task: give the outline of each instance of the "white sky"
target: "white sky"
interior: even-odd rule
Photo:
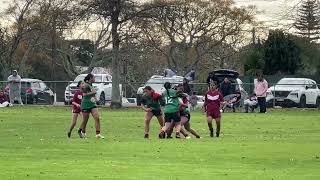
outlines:
[[[263,21],[267,23],[272,23],[276,24],[280,21],[278,20],[283,20],[283,14],[287,14],[288,9],[290,9],[290,7],[294,6],[299,2],[302,0],[234,0],[237,6],[245,6],[252,5],[256,6],[258,11],[260,12],[257,16],[257,20]],[[0,0],[0,12],[11,2],[14,0]],[[149,1],[147,0],[137,0],[140,1]]]
[[[302,1],[300,0],[233,0],[236,4],[236,6],[248,6],[252,5],[256,6],[258,13],[255,18],[260,22],[262,22],[262,27],[266,29],[281,28],[282,25],[288,23],[287,17],[292,17],[293,13],[292,8],[296,6],[298,2]],[[1,15],[3,11],[8,4],[14,0],[0,0],[0,15]],[[151,1],[149,0],[136,0],[141,2],[146,1]],[[2,23],[5,22],[2,19]]]

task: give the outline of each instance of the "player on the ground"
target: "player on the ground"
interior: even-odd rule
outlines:
[[[149,138],[149,135],[150,123],[153,116],[156,116],[158,120],[160,126],[160,130],[164,125],[164,122],[163,115],[162,115],[160,103],[162,98],[161,99],[161,95],[155,92],[150,86],[146,86],[144,89],[144,94],[142,98],[141,106],[142,108],[145,112],[144,131],[144,138]]]
[[[214,129],[213,131],[212,122],[214,118],[216,122],[216,137],[219,137],[220,135],[221,118],[220,105],[223,104],[223,95],[218,91],[217,86],[214,82],[210,84],[210,90],[206,93],[205,97],[205,101],[203,106],[203,110],[207,113],[207,120],[210,133],[210,137],[213,137],[214,135]]]
[[[83,121],[79,130],[78,131],[80,138],[85,138],[86,136],[86,132],[85,132],[90,113],[93,117],[95,121],[96,137],[97,138],[105,139],[103,138],[105,137],[100,134],[100,120],[99,113],[97,107],[95,95],[96,95],[96,92],[91,84],[95,82],[95,78],[92,74],[88,74],[85,78],[84,81],[85,83],[81,89],[83,97],[82,96],[81,106]]]
[[[172,123],[174,123],[176,130],[176,138],[180,138],[181,124],[180,120],[179,107],[180,104],[179,99],[177,93],[177,91],[171,88],[171,83],[167,82],[164,84],[164,88],[166,89],[162,94],[162,104],[164,107],[165,120],[165,124],[161,130],[160,135],[159,133],[159,138],[165,138],[166,132],[167,134],[169,129],[170,131],[170,127]]]
[[[79,81],[77,85],[77,89],[78,88],[74,94],[72,102],[72,119],[71,124],[69,130],[67,134],[70,139],[72,131],[76,125],[77,120],[79,115],[81,116],[81,108],[82,92],[80,91],[80,87],[83,86],[84,81]]]
[[[182,127],[183,127],[189,132],[195,136],[196,138],[200,138],[200,136],[195,130],[190,127],[190,121],[191,117],[189,107],[189,103],[188,96],[187,94],[183,94],[181,95],[182,103],[180,105],[180,111],[181,123]],[[183,87],[182,85],[178,85],[177,90],[179,92],[183,92]],[[189,136],[182,130],[181,132],[188,138]]]

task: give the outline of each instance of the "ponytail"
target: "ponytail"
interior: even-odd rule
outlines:
[[[169,93],[169,89],[171,89],[171,83],[169,82],[165,82],[164,87],[166,89],[167,95],[169,98],[172,98]]]
[[[94,76],[91,74],[86,74],[88,75],[84,78],[84,82],[88,83],[90,79],[92,79]]]

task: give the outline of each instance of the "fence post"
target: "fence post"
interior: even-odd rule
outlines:
[[[275,86],[277,85],[273,84],[274,89],[273,90],[273,97],[274,95],[273,102],[273,108],[275,108],[276,102],[276,97]]]

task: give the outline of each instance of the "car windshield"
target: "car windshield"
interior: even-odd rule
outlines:
[[[87,75],[80,75],[76,77],[74,81],[75,82],[83,81],[86,76]],[[94,76],[95,78],[95,82],[97,83],[101,83],[102,81],[102,76],[100,75],[96,75]]]
[[[303,87],[305,83],[305,82],[304,80],[288,79],[284,79],[280,80],[277,84],[280,84],[277,86],[287,86],[285,87],[290,86],[296,86]]]
[[[160,90],[163,86],[165,82],[167,82],[174,83],[174,79],[150,79],[146,82],[145,86],[149,86],[156,90]]]

